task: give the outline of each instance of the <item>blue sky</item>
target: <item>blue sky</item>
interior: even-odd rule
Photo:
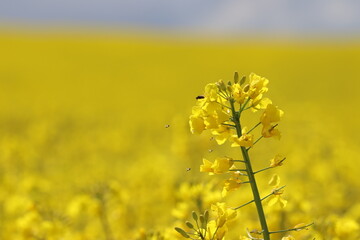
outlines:
[[[314,33],[360,33],[360,0],[251,0],[247,1],[243,0],[0,0],[0,24],[16,23],[21,24],[61,24],[68,25],[75,24],[79,25],[100,26],[104,25],[117,27],[142,28],[204,32],[205,33],[230,33],[256,32]]]

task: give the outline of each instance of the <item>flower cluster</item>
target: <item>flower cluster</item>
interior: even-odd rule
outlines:
[[[221,145],[229,141],[232,147],[242,147],[251,148],[256,142],[254,134],[252,134],[252,130],[262,124],[261,138],[268,138],[272,137],[280,139],[280,131],[276,128],[277,124],[283,115],[283,111],[273,104],[269,98],[265,98],[264,95],[268,90],[268,79],[259,76],[251,72],[248,83],[244,76],[240,81],[236,73],[233,83],[229,82],[226,84],[221,80],[215,83],[211,83],[206,85],[203,95],[197,97],[196,105],[192,108],[192,113],[189,120],[191,133],[200,134],[205,130],[209,130],[218,144]],[[226,173],[230,173],[230,177],[225,181],[223,191],[223,196],[226,196],[227,192],[238,189],[244,182],[239,178],[246,175],[237,169],[235,162],[240,160],[234,160],[228,157],[217,158],[212,162],[203,158],[203,163],[200,167],[200,172],[207,172],[211,175]],[[261,115],[258,123],[250,130],[246,127],[241,128],[241,135],[238,134],[236,130],[232,108],[239,109],[239,115],[246,110],[251,109],[253,113],[259,110],[264,110]],[[281,166],[284,159],[280,155],[276,155],[271,161],[270,167]]]
[[[193,134],[201,134],[204,130],[209,130],[218,144],[221,145],[228,141],[232,147],[236,147],[240,148],[242,155],[242,160],[229,157],[218,157],[213,162],[204,158],[203,163],[200,167],[200,172],[205,172],[210,175],[227,174],[230,176],[225,180],[221,196],[225,197],[229,191],[237,190],[241,185],[246,183],[250,184],[254,199],[238,207],[232,208],[226,208],[225,202],[219,202],[212,205],[213,214],[215,219],[208,222],[204,225],[206,227],[195,229],[192,224],[187,224],[189,228],[194,229],[196,233],[190,233],[178,228],[177,231],[184,237],[196,239],[207,239],[206,232],[211,239],[223,239],[227,231],[226,222],[236,217],[236,210],[249,204],[255,203],[262,230],[256,230],[248,231],[248,235],[249,239],[257,239],[270,240],[270,234],[291,231],[295,231],[303,229],[311,225],[311,224],[296,227],[291,229],[276,231],[270,231],[267,224],[262,201],[268,198],[268,206],[278,205],[283,208],[287,205],[287,201],[282,198],[283,190],[284,186],[280,186],[280,177],[276,174],[270,179],[269,184],[273,189],[270,194],[261,198],[259,190],[257,186],[255,175],[263,171],[281,166],[286,158],[278,154],[270,160],[269,166],[257,171],[253,171],[249,154],[249,150],[263,138],[273,138],[280,139],[281,134],[277,127],[284,113],[267,98],[263,97],[268,90],[268,85],[269,81],[265,78],[252,73],[248,76],[248,82],[245,76],[239,79],[239,75],[235,72],[234,81],[225,84],[222,80],[206,85],[204,94],[197,97],[196,105],[192,109],[192,113],[189,119],[190,129]],[[252,127],[242,126],[241,116],[248,110],[254,112],[261,111],[258,122]],[[261,134],[256,138],[253,131],[261,125]],[[290,235],[283,237],[283,240],[295,239]],[[241,168],[236,166],[237,163],[242,164]],[[259,236],[253,237],[252,233]],[[210,229],[216,229],[214,232]],[[189,234],[193,234],[192,238]]]
[[[279,122],[284,112],[278,109],[275,105],[273,105],[271,100],[262,96],[269,90],[267,86],[269,81],[265,78],[253,73],[249,75],[249,81],[247,84],[245,76],[241,80],[237,80],[233,83],[229,82],[227,85],[221,80],[216,83],[211,83],[205,86],[204,95],[198,96],[196,105],[192,108],[192,113],[189,120],[191,132],[196,134],[200,134],[205,130],[210,130],[219,145],[223,144],[227,140],[231,141],[233,147],[241,146],[252,147],[254,140],[254,136],[246,132],[246,128],[243,129],[243,134],[239,137],[232,125],[232,117],[231,105],[237,104],[240,108],[240,112],[250,109],[254,112],[263,109],[265,109],[260,118],[260,122],[262,125],[262,136],[266,138],[273,137],[280,138],[280,132],[276,128],[275,123]]]

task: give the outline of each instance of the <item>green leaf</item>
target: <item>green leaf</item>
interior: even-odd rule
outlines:
[[[176,227],[175,226],[175,230],[179,233],[184,237],[186,238],[190,238],[190,237],[183,229]]]

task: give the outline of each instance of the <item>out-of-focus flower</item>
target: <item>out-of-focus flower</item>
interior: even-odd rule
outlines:
[[[293,236],[289,235],[284,237],[280,240],[295,240],[295,238]]]
[[[359,232],[360,228],[360,226],[358,222],[353,219],[347,218],[342,218],[338,220],[337,220],[335,224],[335,232],[338,237],[346,238],[351,236]]]
[[[72,217],[75,218],[82,215],[91,216],[97,216],[99,208],[99,203],[88,195],[82,194],[84,195],[79,195],[74,198],[68,205],[67,210],[67,214]]]

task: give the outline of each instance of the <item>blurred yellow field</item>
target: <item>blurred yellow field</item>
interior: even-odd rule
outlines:
[[[190,133],[188,120],[197,96],[203,94],[205,84],[221,79],[232,80],[234,71],[246,76],[253,72],[270,79],[268,96],[286,112],[280,126],[282,137],[280,141],[271,139],[259,143],[253,153],[254,167],[260,169],[278,152],[288,157],[283,167],[257,175],[261,195],[266,195],[271,189],[267,183],[274,173],[278,173],[285,187],[284,197],[288,202],[286,208],[265,207],[270,226],[275,229],[290,228],[299,223],[315,222],[309,230],[291,233],[296,239],[325,240],[359,239],[360,203],[359,125],[360,43],[356,41],[283,41],[255,39],[214,41],[179,39],[169,37],[111,34],[52,34],[2,33],[0,37],[1,54],[0,63],[0,239],[76,239],[113,239],[183,239],[174,229],[189,220],[192,211],[204,211],[221,198],[222,181],[199,171],[203,156],[212,159],[220,155],[240,154],[236,149],[216,145],[207,134],[199,136]],[[239,239],[246,234],[246,230],[259,228],[254,205],[239,209],[237,220],[231,223],[226,239]],[[229,206],[235,207],[251,199],[250,188],[245,185],[225,197]],[[286,235],[278,234],[271,239],[280,239]]]

